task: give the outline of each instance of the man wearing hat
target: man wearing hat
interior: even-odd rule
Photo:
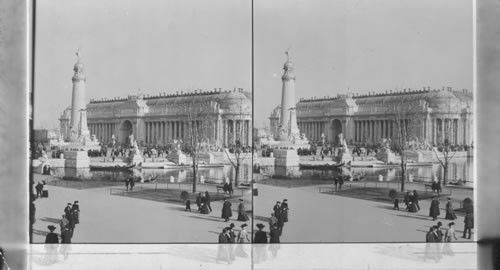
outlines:
[[[289,209],[287,201],[287,199],[284,199],[281,205],[281,211],[283,216],[283,220],[285,223],[288,222],[288,213]]]
[[[262,229],[266,226],[260,223],[256,225],[258,227],[258,231],[255,233],[254,242],[255,243],[266,243],[268,242],[267,238],[267,234]]]
[[[229,240],[227,236],[227,228],[224,228],[220,234],[219,233],[218,242],[219,243],[218,248],[216,260],[216,264],[220,260],[225,260],[229,264],[231,263],[230,254],[229,256],[228,248]]]
[[[71,203],[67,203],[67,205],[64,210],[64,212],[67,218],[69,219],[71,214],[72,205]]]
[[[223,200],[222,214],[221,217],[227,222],[232,215],[231,205],[232,205],[225,197]]]
[[[246,216],[246,211],[243,203],[243,199],[239,199],[240,203],[238,207],[238,216],[237,221],[247,221],[249,219],[247,215]]]
[[[55,226],[51,225],[49,225],[48,228],[50,232],[46,235],[45,243],[48,244],[58,244],[59,242],[58,235],[53,231],[57,228]]]
[[[277,218],[279,214],[280,214],[281,210],[281,202],[279,201],[278,200],[273,208],[274,214]]]
[[[79,224],[79,215],[80,209],[78,203],[78,201],[74,201],[74,203],[71,210],[72,214],[72,218],[73,218],[75,224]]]

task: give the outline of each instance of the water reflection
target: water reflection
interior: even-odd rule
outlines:
[[[398,181],[401,174],[401,170],[399,167],[383,168],[350,167],[352,168],[343,168],[343,173],[352,175],[355,179],[359,176],[363,176],[362,181],[378,181],[379,174],[383,176],[384,181]],[[448,181],[454,181],[461,180],[465,181],[465,186],[472,187],[474,182],[473,175],[473,158],[456,158],[449,164],[448,173]],[[441,179],[443,170],[441,165],[439,163],[435,163],[430,166],[408,167],[407,170],[409,175],[412,175],[415,182],[431,182],[436,177]],[[334,170],[301,169],[298,173],[298,167],[288,167],[287,170],[292,174],[305,179],[320,179],[330,180],[334,177],[339,175],[340,171]],[[285,173],[278,171],[281,168],[267,167],[260,167],[260,173],[267,175],[285,175]]]
[[[73,169],[75,168],[52,168],[53,174],[58,177],[65,179],[95,181],[122,181],[131,176],[135,176],[142,177],[146,180],[156,176],[156,182],[161,183],[166,183],[170,182],[172,176],[174,182],[191,182],[193,173],[191,169],[136,169],[125,171],[94,171],[87,168]],[[235,171],[233,166],[229,165],[225,165],[221,167],[203,168],[199,168],[198,175],[204,177],[205,182],[210,183],[223,183],[226,178],[233,179],[235,178]],[[251,167],[249,163],[241,164],[240,171],[240,182],[249,182],[251,178]]]

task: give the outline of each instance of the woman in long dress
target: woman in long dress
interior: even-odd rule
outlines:
[[[248,232],[247,233],[246,228],[248,225],[246,223],[241,225],[241,230],[238,234],[237,239],[237,244],[238,242],[235,252],[237,257],[243,257],[245,258],[249,256],[248,255],[245,248],[245,243],[251,242],[250,241],[250,240]]]
[[[453,206],[451,202],[451,198],[448,198],[448,201],[446,205],[446,214],[445,219],[449,220],[453,220],[457,219],[457,217],[454,211]]]
[[[243,201],[242,199],[238,199],[240,200],[240,203],[238,207],[238,216],[237,221],[247,221],[248,219],[247,214],[246,216],[246,211],[244,206]]]

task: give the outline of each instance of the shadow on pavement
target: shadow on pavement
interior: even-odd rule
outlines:
[[[39,220],[52,223],[59,224],[60,220],[60,219],[53,218],[47,217],[43,217],[45,218],[42,218]]]
[[[185,214],[185,217],[187,217],[199,219],[214,221],[220,222],[224,222],[225,221],[221,218],[217,218],[213,217],[214,218],[209,217],[195,216],[186,216]],[[201,213],[200,215],[202,215]]]
[[[429,221],[433,221],[430,218],[426,217],[425,218],[421,216],[419,217],[420,216],[404,215],[395,215],[397,216],[409,218],[424,220]],[[437,224],[437,219],[436,222]]]

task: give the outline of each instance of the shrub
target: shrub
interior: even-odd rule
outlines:
[[[472,199],[468,198],[465,198],[463,201],[463,207],[467,214],[468,213],[473,212],[473,203]]]
[[[183,190],[180,195],[180,198],[183,200],[187,200],[189,198],[189,194],[188,191],[184,190]]]
[[[394,200],[397,196],[397,191],[395,189],[391,189],[389,192],[389,194],[388,194],[390,198]]]

